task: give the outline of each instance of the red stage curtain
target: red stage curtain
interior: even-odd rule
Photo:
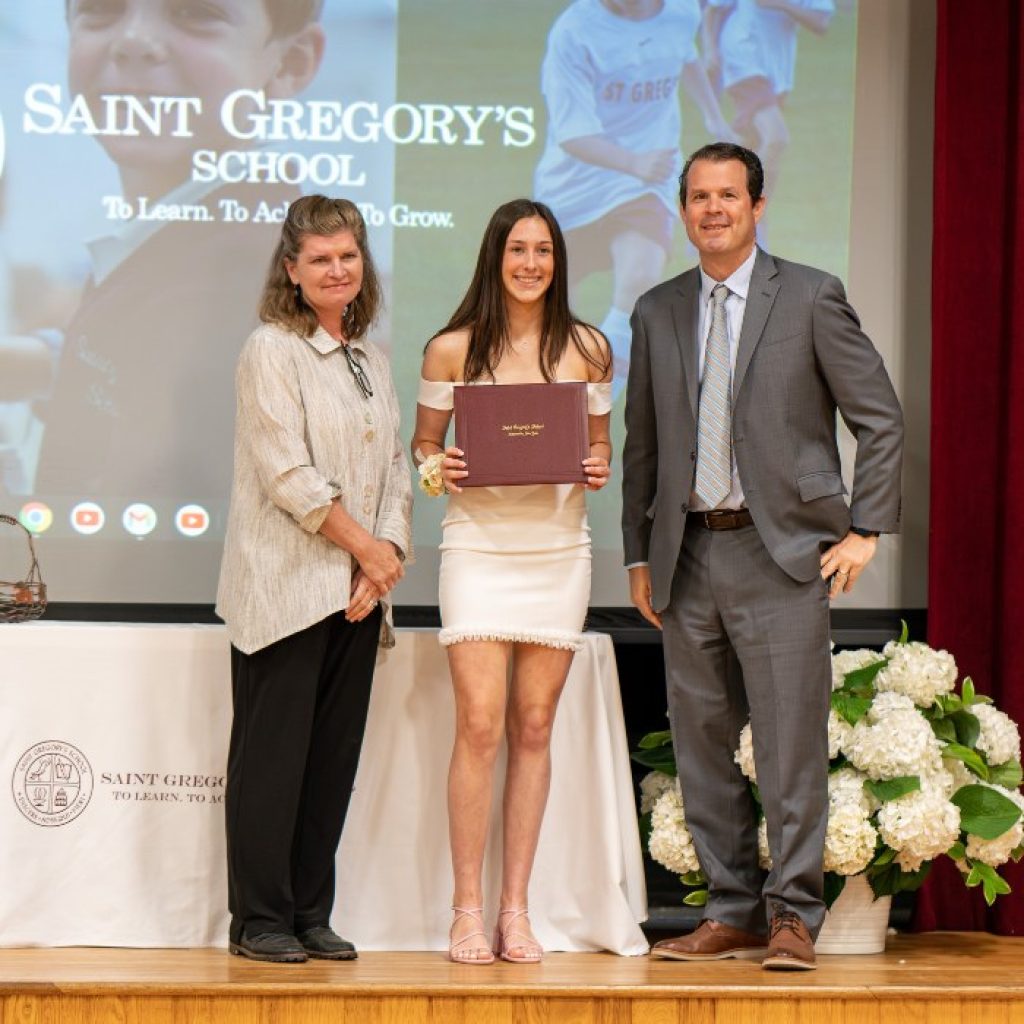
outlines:
[[[1024,723],[1024,190],[1024,112],[1022,108],[1024,24],[1020,0],[987,0],[982,4],[938,0],[935,118],[931,476],[928,630],[930,644],[953,652],[960,669],[1019,724]],[[920,929],[987,929],[1002,934],[1024,934],[1024,861],[1004,871],[1015,892],[987,910],[978,890],[966,891],[951,865],[942,864],[919,895],[914,923]]]

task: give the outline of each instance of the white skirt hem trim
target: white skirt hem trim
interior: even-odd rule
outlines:
[[[560,649],[577,651],[583,648],[582,634],[565,631],[549,630],[507,630],[488,627],[474,628],[449,628],[441,628],[439,635],[439,642],[443,647],[466,641],[489,641],[530,643]]]

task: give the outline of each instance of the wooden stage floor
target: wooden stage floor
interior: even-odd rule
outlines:
[[[0,949],[0,1020],[5,1024],[171,1024],[260,1022],[264,1024],[385,1024],[491,1024],[790,1024],[882,1024],[889,1021],[953,1024],[1024,1024],[1024,938],[1002,938],[984,934],[936,933],[891,937],[887,952],[876,956],[824,956],[816,973],[764,973],[757,964],[737,961],[688,964],[597,954],[551,954],[540,967],[498,964],[488,967],[453,966],[441,953],[366,953],[350,964],[262,965],[233,957],[221,950],[152,950],[100,948]]]

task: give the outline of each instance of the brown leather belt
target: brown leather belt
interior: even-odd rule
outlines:
[[[691,523],[702,528],[713,530],[732,530],[752,525],[753,519],[748,509],[744,508],[736,510],[690,511],[687,515],[687,526]]]

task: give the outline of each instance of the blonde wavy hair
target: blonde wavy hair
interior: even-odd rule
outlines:
[[[363,275],[360,291],[346,309],[341,324],[348,340],[360,339],[375,321],[382,304],[382,294],[378,276],[368,245],[365,222],[357,207],[349,200],[309,194],[290,204],[282,227],[281,238],[273,254],[260,301],[259,316],[263,322],[280,324],[304,337],[312,337],[319,325],[317,314],[301,297],[288,275],[285,261],[296,262],[304,239],[312,235],[325,237],[350,230],[362,255]]]

